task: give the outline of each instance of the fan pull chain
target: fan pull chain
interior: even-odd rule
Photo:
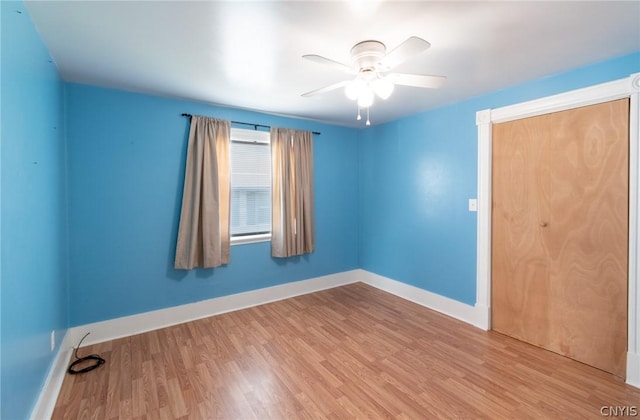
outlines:
[[[367,107],[366,110],[367,112],[367,116],[366,125],[369,126],[371,125],[370,120],[370,107]],[[362,118],[361,112],[361,108],[362,107],[358,106],[357,120],[360,121]]]

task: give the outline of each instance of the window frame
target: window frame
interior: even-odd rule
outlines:
[[[270,131],[251,130],[231,127],[230,132],[230,142],[255,143],[260,143],[270,145]],[[272,241],[271,240],[271,230],[269,233],[253,234],[252,235],[232,236],[230,231],[230,245],[237,245]],[[232,186],[229,191],[233,191]],[[231,147],[230,149],[229,148],[231,154]]]

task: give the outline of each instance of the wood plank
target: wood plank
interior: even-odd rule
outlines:
[[[638,405],[640,390],[629,386],[602,371],[492,331],[483,331],[363,284],[358,283],[262,306],[257,310],[242,310],[240,314],[225,314],[110,342],[105,365],[84,375],[66,377],[53,415],[53,419],[102,418],[186,418],[190,419],[347,418],[541,418],[556,415],[563,418],[601,418],[600,407],[607,405]],[[99,352],[101,344],[81,349],[81,354]],[[357,340],[345,333],[358,325]],[[245,335],[242,329],[255,327],[256,322],[262,326]],[[300,333],[300,325],[310,326],[310,333]],[[138,360],[143,361],[139,370],[130,365]],[[371,350],[379,343],[389,343],[376,351]],[[348,321],[351,327],[344,329],[338,327]]]

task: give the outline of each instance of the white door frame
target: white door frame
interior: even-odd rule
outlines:
[[[544,98],[499,108],[482,110],[476,113],[476,122],[478,129],[478,189],[477,240],[477,280],[476,309],[479,316],[478,324],[487,331],[491,326],[491,175],[492,159],[492,124],[545,114],[630,97],[629,203],[628,310],[628,342],[626,380],[628,384],[640,387],[640,285],[638,269],[640,258],[639,206],[640,184],[639,163],[640,127],[640,72],[625,78]]]

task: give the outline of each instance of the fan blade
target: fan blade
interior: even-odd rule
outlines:
[[[335,69],[350,73],[356,73],[351,67],[347,65],[325,57],[313,54],[308,55],[303,55],[302,58],[306,59],[313,62],[331,67]]]
[[[344,81],[337,83],[321,88],[307,92],[301,95],[301,96],[306,97],[315,96],[313,95],[322,94],[345,86],[351,81]]]
[[[446,80],[446,77],[442,76],[422,75],[412,74],[392,73],[387,76],[394,84],[401,85],[416,87],[427,88],[437,88],[441,87]]]
[[[381,71],[388,71],[394,68],[410,58],[424,51],[429,48],[431,44],[422,38],[412,36],[399,45],[382,58],[381,63]]]

